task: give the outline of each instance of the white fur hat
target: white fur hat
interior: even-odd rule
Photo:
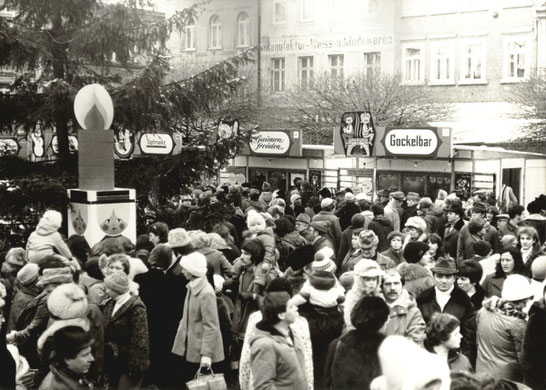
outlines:
[[[252,221],[259,221],[263,222],[264,225],[265,223],[265,219],[261,214],[256,211],[252,209],[248,212],[247,219],[247,224],[251,222]]]
[[[206,257],[202,254],[198,252],[193,252],[185,256],[182,256],[179,264],[188,272],[194,276],[198,277],[202,277],[206,275],[207,271],[207,264]]]
[[[47,300],[47,306],[49,311],[52,316],[58,319],[68,319],[84,317],[87,310],[87,299],[84,291],[77,285],[73,283],[66,283],[55,288],[50,294]]]

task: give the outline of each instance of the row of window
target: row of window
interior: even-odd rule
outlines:
[[[430,62],[430,71],[428,79],[430,84],[441,85],[455,84],[456,80],[461,84],[486,83],[486,69],[487,47],[485,38],[473,38],[460,41],[458,46],[459,54],[458,79],[456,75],[456,65],[457,41],[440,41],[431,43],[429,52]],[[522,80],[529,76],[530,66],[530,36],[506,36],[503,45],[502,81],[506,82]],[[409,84],[423,84],[425,80],[425,42],[402,44],[402,72],[404,81]]]
[[[505,38],[504,47],[503,74],[501,82],[510,82],[522,80],[529,76],[530,66],[530,38],[525,36],[514,36]],[[459,77],[458,82],[462,84],[486,83],[486,47],[485,40],[465,40],[460,47]],[[434,85],[450,85],[455,84],[455,42],[437,42],[430,45],[430,65],[429,84]],[[425,43],[416,44],[403,44],[402,67],[402,73],[403,81],[408,84],[423,84],[425,80]],[[298,68],[298,86],[305,91],[312,87],[315,71],[313,56],[302,56],[297,58]],[[285,80],[286,67],[285,57],[271,58],[270,71],[271,91],[275,93],[284,91],[286,87]],[[328,74],[332,80],[342,80],[345,72],[344,67],[345,59],[343,54],[328,55]],[[381,71],[381,52],[365,52],[364,57],[364,73],[368,75]]]
[[[237,17],[236,24],[237,38],[236,36],[237,47],[246,47],[250,46],[250,18],[246,12],[241,12]],[[216,15],[213,15],[210,20],[209,27],[209,38],[208,43],[209,49],[222,49],[223,45],[222,36],[222,22],[220,16]],[[196,41],[195,22],[188,24],[185,28],[184,34],[183,49],[189,51],[196,50]]]

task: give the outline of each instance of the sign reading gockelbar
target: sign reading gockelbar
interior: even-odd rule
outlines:
[[[376,143],[374,151],[376,156],[408,158],[415,157],[446,158],[451,157],[451,128],[426,127],[418,128],[407,128],[377,127],[377,136],[380,142]]]

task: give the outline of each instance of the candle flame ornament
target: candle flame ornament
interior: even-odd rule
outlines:
[[[113,121],[114,111],[112,99],[104,87],[98,84],[91,84],[82,88],[77,94],[74,101],[74,111],[77,121],[83,129],[90,130],[102,130],[109,129]]]

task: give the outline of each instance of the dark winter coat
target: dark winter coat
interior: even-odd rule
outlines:
[[[401,219],[401,224],[400,226],[404,228],[405,224],[410,217],[417,216],[417,210],[418,204],[414,204],[414,205],[406,207],[403,212]]]
[[[338,216],[341,229],[343,231],[348,228],[351,224],[351,220],[354,215],[360,213],[360,209],[356,203],[352,202],[345,202],[344,206],[336,212],[336,216]]]
[[[115,300],[111,299],[107,300],[102,308],[105,322],[105,371],[109,376],[114,377],[124,374],[128,375],[132,378],[139,378],[147,371],[149,363],[149,337],[146,307],[140,298],[132,295],[131,298],[117,310],[113,316],[112,315],[115,304]]]
[[[7,324],[7,333],[17,329],[16,325],[18,322],[20,316],[25,308],[34,298],[40,294],[40,290],[38,286],[33,285],[31,286],[22,286],[14,297],[11,306]]]
[[[371,382],[374,378],[381,375],[381,369],[378,356],[378,349],[385,337],[384,334],[363,332],[356,330],[350,330],[339,338],[333,341],[330,345],[326,362],[326,367],[324,372],[326,388],[339,390],[350,389],[369,390]]]
[[[487,275],[485,279],[482,284],[486,298],[493,296],[501,297],[502,290],[504,282],[506,278],[504,277],[496,277],[494,272],[493,274]]]
[[[336,257],[338,263],[337,265],[339,271],[341,263],[348,253],[353,250],[351,244],[354,227],[350,226],[342,232],[338,253]]]
[[[543,256],[545,255],[543,251],[542,251],[540,247],[534,247],[532,251],[528,258],[524,260],[527,272],[526,272],[525,276],[529,278],[532,278],[532,268],[531,268],[534,261],[537,257]]]
[[[476,284],[475,288],[476,292],[470,297],[472,303],[476,311],[480,310],[482,307],[482,303],[485,297],[485,291],[483,288],[480,284]]]
[[[457,259],[457,245],[459,237],[460,230],[465,226],[465,221],[461,218],[454,224],[453,229],[449,232],[449,223],[444,226],[443,244],[443,248],[445,253],[450,255],[453,259]]]
[[[382,255],[389,258],[393,261],[398,265],[404,262],[405,262],[405,260],[403,256],[403,251],[397,252],[392,248],[390,247],[385,251],[381,252],[381,256]]]
[[[335,216],[332,212],[326,211],[321,211],[312,218],[312,222],[325,221],[329,222],[329,228],[331,231],[331,236],[335,239],[332,243],[334,247],[334,252],[337,256],[342,231],[340,225],[339,218]]]
[[[457,246],[457,260],[463,260],[472,258],[474,254],[472,244],[477,240],[469,232],[467,223],[461,229],[459,233],[458,241]],[[496,253],[499,246],[499,235],[497,231],[494,227],[489,225],[486,229],[486,232],[482,240],[489,242],[494,252]]]
[[[454,286],[449,300],[442,311],[436,300],[436,291],[435,287],[431,287],[420,294],[417,298],[417,303],[425,321],[428,324],[433,314],[437,312],[446,313],[453,315],[460,321],[463,338],[461,345],[462,352],[474,363],[476,355],[476,327],[475,310],[470,299],[466,293],[458,287]]]
[[[427,225],[427,232],[433,234],[431,233],[441,234],[441,230],[445,223],[444,217],[442,209],[437,206],[433,204],[427,212],[423,218]]]
[[[523,355],[521,364],[524,377],[524,383],[534,389],[546,389],[546,361],[545,357],[546,345],[546,304],[543,298],[533,304],[529,312],[529,317],[526,328],[523,346]]]
[[[6,339],[6,328],[0,324],[0,368],[1,366],[0,375],[0,389],[15,389],[16,379],[16,364],[11,354],[7,348]]]
[[[315,195],[315,194],[313,191],[309,190],[303,190],[305,191],[301,191],[301,202],[304,207],[307,207],[307,204],[311,197]]]
[[[387,239],[389,233],[393,231],[393,227],[392,226],[391,221],[383,216],[377,216],[368,224],[368,230],[372,231],[377,235],[378,239],[378,244],[377,251],[382,252],[389,248],[389,243]]]
[[[150,349],[150,369],[148,374],[153,383],[160,384],[170,375],[168,362],[178,325],[182,317],[182,313],[186,291],[186,280],[182,277],[177,277],[164,273],[161,269],[153,268],[147,272],[136,276],[135,281],[140,285],[139,292],[140,298],[146,307]]]

